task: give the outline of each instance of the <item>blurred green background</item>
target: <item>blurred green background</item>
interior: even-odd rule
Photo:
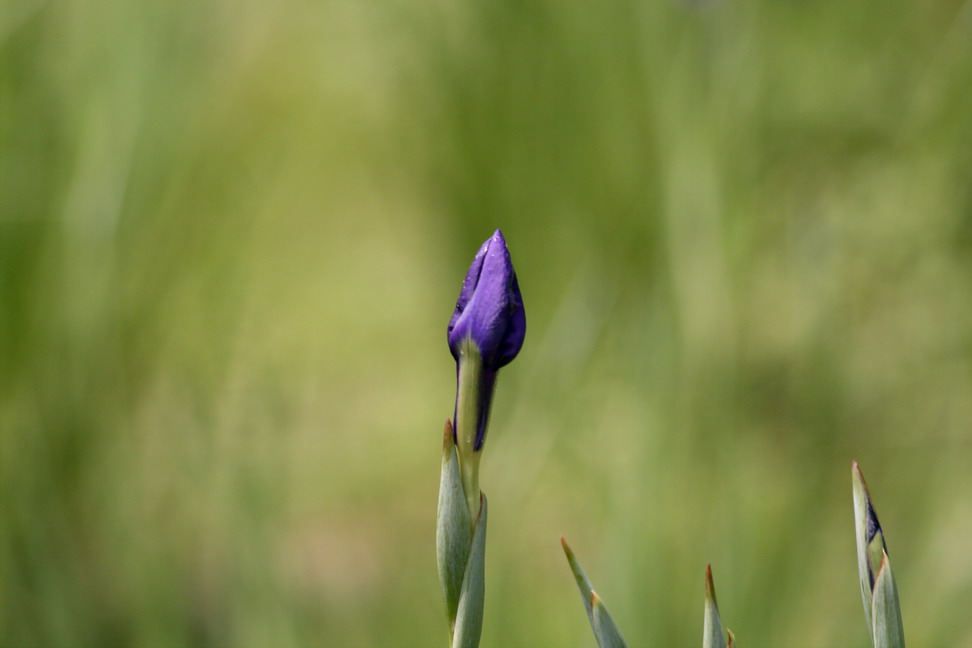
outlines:
[[[523,352],[501,375],[481,479],[490,503],[484,647],[594,645],[558,540],[566,535],[633,646],[692,646],[701,642],[704,565],[712,562],[724,620],[745,647],[865,647],[868,641],[858,588],[850,486],[851,459],[860,461],[887,532],[910,646],[972,646],[972,6],[968,0],[811,0],[418,2],[2,0],[0,33],[0,644],[14,648],[444,646],[447,636],[433,553],[442,423],[452,412],[455,374],[444,333],[463,275],[478,246],[498,226],[507,236],[524,295],[529,329]]]

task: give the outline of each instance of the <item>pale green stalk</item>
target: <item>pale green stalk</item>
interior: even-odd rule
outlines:
[[[474,449],[477,432],[479,388],[482,362],[480,354],[474,343],[468,337],[460,346],[460,355],[456,412],[456,440],[460,464],[462,484],[470,519],[474,520],[478,518],[480,501],[479,470],[481,452]]]

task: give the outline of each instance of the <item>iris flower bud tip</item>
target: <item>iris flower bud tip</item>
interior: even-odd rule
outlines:
[[[454,312],[448,326],[448,340],[450,349],[457,362],[462,354],[462,343],[468,339],[474,343],[487,369],[495,371],[512,361],[520,351],[525,336],[526,320],[516,275],[505,240],[500,230],[496,230],[492,237],[485,241],[475,256],[464,280]]]

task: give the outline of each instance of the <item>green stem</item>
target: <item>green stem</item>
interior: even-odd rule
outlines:
[[[467,338],[460,346],[460,352],[456,422],[457,449],[465,498],[469,509],[471,522],[474,527],[479,516],[480,504],[479,469],[480,453],[474,449],[477,431],[478,413],[479,382],[481,374],[481,356],[473,341]]]

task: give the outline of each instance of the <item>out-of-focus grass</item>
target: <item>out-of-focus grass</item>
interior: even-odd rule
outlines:
[[[452,409],[453,369],[443,332],[466,265],[480,242],[498,225],[508,236],[526,302],[530,332],[522,355],[502,375],[481,479],[491,501],[484,646],[587,646],[592,642],[556,540],[569,536],[633,646],[696,645],[701,634],[703,565],[716,565],[723,616],[746,646],[866,646],[857,588],[849,467],[858,458],[868,475],[894,555],[908,640],[913,646],[972,646],[972,489],[972,6],[967,2],[714,2],[306,3],[5,0],[0,23],[0,639],[4,646],[429,646],[446,639],[433,558],[440,425]]]

